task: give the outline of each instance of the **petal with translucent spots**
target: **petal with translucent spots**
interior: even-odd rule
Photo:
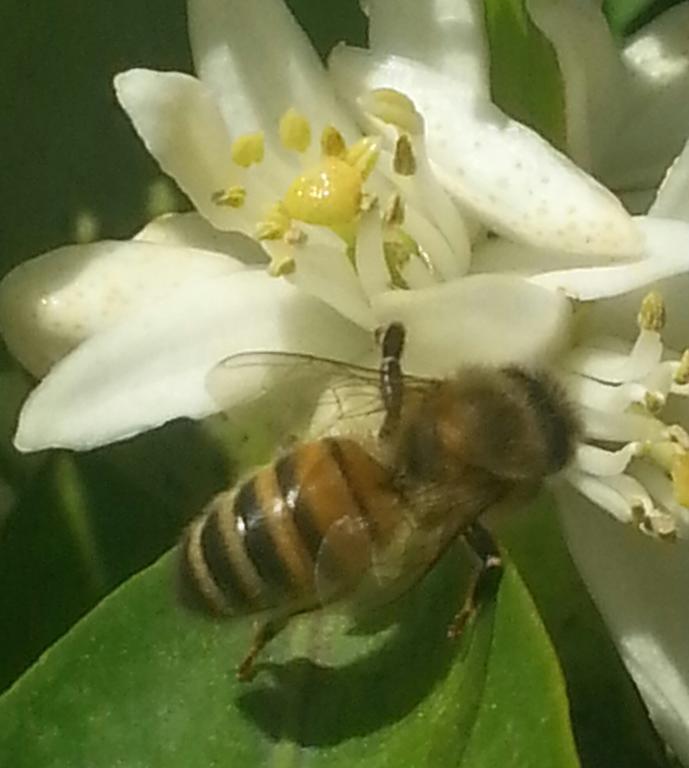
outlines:
[[[625,85],[626,75],[608,25],[600,7],[588,0],[528,0],[527,7],[532,18],[554,46],[564,83],[568,147],[571,157],[586,170],[595,171],[599,163],[598,153],[608,146],[611,136],[615,135],[619,118],[620,92]]]
[[[351,120],[337,103],[322,64],[305,35],[282,0],[188,0],[188,13],[191,47],[196,69],[200,77],[217,98],[226,122],[234,137],[241,133],[265,130],[268,141],[276,132],[279,119],[288,108],[294,107],[311,121],[315,130],[319,131],[328,123],[334,123],[349,141],[359,135]]]
[[[174,246],[183,246],[231,255],[247,265],[266,265],[268,260],[266,253],[259,243],[241,233],[221,231],[211,226],[209,222],[196,212],[166,213],[151,220],[135,235],[134,239],[158,244]]]
[[[224,254],[196,249],[134,241],[105,241],[91,244],[66,246],[22,263],[0,282],[0,331],[10,351],[33,374],[40,377],[46,373],[54,363],[87,338],[115,324],[139,306],[163,301],[180,286],[196,281],[227,274],[242,268],[241,261]]]
[[[649,215],[656,217],[678,219],[689,223],[689,140],[680,155],[676,158],[667,173],[659,189],[656,197],[649,211]]]
[[[455,79],[477,93],[488,94],[489,86],[488,55],[483,3],[476,0],[372,0],[369,6],[369,46],[376,55],[397,55],[416,60]]]
[[[546,272],[529,278],[534,283],[551,289],[562,291],[572,298],[582,301],[611,297],[630,292],[665,278],[689,272],[689,224],[677,221],[647,217],[641,217],[636,220],[646,245],[644,258],[624,265],[595,267]]]
[[[220,361],[233,354],[256,349],[284,350],[356,360],[370,345],[370,334],[358,333],[355,326],[321,302],[310,297],[284,281],[274,279],[259,270],[241,270],[232,274],[191,282],[168,296],[166,301],[147,304],[128,314],[111,328],[90,338],[54,367],[28,398],[20,415],[15,444],[21,452],[60,447],[84,450],[126,438],[179,417],[201,418],[219,409],[206,387],[206,375]]]
[[[689,633],[689,613],[686,596],[689,592],[689,545],[683,541],[672,544],[656,541],[618,523],[570,490],[562,490],[560,509],[568,544],[580,572],[609,629],[624,661],[638,687],[658,731],[683,763],[689,761],[689,645],[686,640]]]
[[[360,97],[368,91],[379,88],[393,88],[411,97],[426,122],[428,150],[437,175],[446,188],[487,225],[514,239],[540,247],[576,252],[589,252],[611,257],[635,255],[640,252],[640,237],[632,219],[613,195],[530,129],[508,118],[489,101],[420,64],[398,57],[373,57],[366,51],[340,46],[331,54],[330,63],[339,91],[345,100],[358,110],[362,120],[372,120],[361,107]]]
[[[225,230],[234,229],[251,233],[252,225],[241,209],[221,206],[213,202],[214,193],[225,190],[237,180],[238,170],[232,163],[230,138],[216,102],[208,89],[197,78],[181,73],[135,69],[116,75],[114,82],[118,99],[150,153],[190,198],[199,212],[215,227]]]
[[[541,364],[552,359],[566,343],[571,322],[571,306],[564,296],[541,289],[518,277],[506,275],[474,275],[434,287],[412,291],[391,291],[374,297],[373,306],[381,326],[393,321],[400,321],[409,329],[405,351],[405,367],[414,373],[441,376],[452,373],[458,366],[466,363],[491,364]]]

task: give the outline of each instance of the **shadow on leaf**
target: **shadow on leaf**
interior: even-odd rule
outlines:
[[[492,605],[487,605],[457,641],[448,639],[447,630],[464,595],[466,583],[466,564],[453,549],[419,586],[390,606],[376,613],[368,626],[360,624],[347,634],[328,633],[322,620],[312,622],[311,644],[318,658],[335,657],[343,643],[360,643],[364,653],[354,660],[339,666],[298,658],[281,663],[268,662],[258,665],[259,678],[254,687],[239,696],[238,705],[244,716],[252,721],[272,740],[289,740],[303,747],[326,747],[391,726],[415,709],[447,675],[453,663],[482,665],[481,676],[485,674],[494,611]],[[377,632],[392,620],[397,624],[382,642],[371,631]]]

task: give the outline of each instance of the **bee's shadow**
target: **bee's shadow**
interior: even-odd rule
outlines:
[[[471,641],[473,627],[469,627],[459,640],[448,640],[447,630],[463,596],[464,579],[455,553],[450,553],[419,587],[400,600],[394,611],[395,629],[380,647],[346,665],[334,667],[322,666],[302,657],[282,664],[264,663],[257,667],[258,678],[251,688],[239,696],[239,709],[272,740],[288,739],[304,747],[326,747],[369,734],[397,722],[414,709],[446,675],[457,654],[466,654]],[[358,627],[358,633],[376,631],[390,619],[384,610],[377,615],[376,626]]]

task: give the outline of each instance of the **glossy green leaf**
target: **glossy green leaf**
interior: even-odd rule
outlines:
[[[551,496],[543,494],[527,511],[505,516],[497,527],[501,541],[509,548],[511,555],[531,593],[556,649],[566,679],[576,742],[583,766],[623,766],[627,768],[666,768],[670,765],[666,751],[651,724],[639,694],[626,671],[603,622],[572,561],[563,538],[554,501]]]
[[[490,49],[490,75],[492,96],[496,104],[512,117],[533,128],[557,147],[564,148],[566,134],[563,85],[555,51],[551,44],[532,21],[526,10],[525,0],[485,0],[486,27]]]
[[[63,768],[125,765],[129,768],[224,765],[293,767],[307,754],[311,766],[461,766],[465,768],[575,768],[578,764],[571,735],[564,686],[557,662],[533,605],[514,568],[507,568],[496,600],[484,608],[459,642],[448,641],[445,631],[461,597],[461,578],[456,553],[450,553],[423,583],[395,606],[396,623],[345,632],[340,618],[312,616],[295,623],[272,646],[254,683],[238,684],[232,671],[246,649],[251,628],[244,623],[216,624],[188,614],[174,603],[171,586],[174,557],[169,555],[112,594],[55,646],[0,700],[0,758],[11,759],[12,768]]]

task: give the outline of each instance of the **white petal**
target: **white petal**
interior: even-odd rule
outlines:
[[[609,132],[615,129],[618,116],[620,88],[624,87],[625,73],[606,20],[600,8],[589,0],[528,0],[527,6],[531,16],[554,46],[565,87],[567,138],[570,155],[579,165],[589,171],[595,171],[599,164],[598,152],[609,144]]]
[[[223,254],[196,249],[134,241],[104,241],[94,244],[66,246],[32,259],[16,268],[0,282],[0,330],[10,351],[33,375],[42,376],[58,360],[85,339],[119,321],[136,307],[161,301],[182,285],[233,272],[242,267],[241,262]]]
[[[555,290],[561,290],[574,299],[584,301],[615,296],[652,284],[661,279],[689,272],[689,223],[648,217],[641,217],[636,220],[645,242],[645,255],[643,259],[626,265],[585,268],[548,272],[529,278],[536,284]]]
[[[345,317],[365,329],[373,330],[375,326],[374,316],[353,266],[342,248],[338,249],[319,245],[302,245],[290,251],[296,263],[296,270],[286,277],[289,281],[303,291],[324,301]],[[284,243],[266,243],[271,252],[275,249],[285,249],[289,253],[291,248]]]
[[[56,366],[30,396],[21,413],[15,443],[19,450],[32,451],[55,446],[84,450],[122,439],[179,417],[202,418],[219,408],[206,390],[206,375],[220,360],[240,351],[263,349],[287,350],[352,359],[370,347],[370,338],[318,300],[313,299],[284,281],[272,279],[262,270],[241,270],[236,273],[190,283],[170,294],[165,301],[141,307],[108,330],[89,339]]]
[[[562,296],[543,290],[518,277],[503,275],[475,275],[434,287],[412,291],[392,291],[376,296],[372,304],[380,325],[399,320],[409,329],[405,351],[405,366],[414,373],[439,376],[446,375],[464,363],[504,364],[515,362],[522,364],[546,364],[566,344],[571,317],[570,303]]]
[[[476,246],[472,254],[471,265],[471,272],[478,273],[511,272],[525,276],[538,274],[546,272],[554,267],[571,269],[586,266],[600,266],[611,261],[594,254],[579,254],[538,248],[499,237],[491,237]]]
[[[225,232],[212,227],[209,222],[196,212],[167,213],[153,219],[136,234],[134,239],[142,241],[174,246],[182,246],[227,254],[239,259],[245,264],[267,264],[268,258],[266,253],[257,242],[238,232]]]
[[[285,4],[278,0],[188,0],[189,33],[196,71],[217,99],[228,126],[234,135],[263,129],[268,134],[275,134],[280,116],[289,108],[294,107],[311,120],[317,132],[328,122],[334,123],[350,140],[358,135],[355,126],[337,103],[319,58]]]
[[[502,234],[544,248],[612,256],[634,255],[640,251],[640,238],[633,221],[616,198],[530,129],[508,118],[489,101],[471,93],[467,88],[416,63],[398,57],[376,58],[365,51],[340,46],[331,54],[330,64],[340,93],[360,114],[362,120],[370,119],[360,108],[359,97],[375,88],[394,88],[411,97],[426,121],[428,150],[436,173],[447,189],[484,222]]]
[[[655,217],[678,219],[689,223],[689,140],[680,155],[676,159],[668,171],[654,202],[648,214]]]
[[[114,82],[118,100],[131,119],[137,132],[165,172],[172,176],[193,203],[197,210],[217,228],[227,230],[235,229],[251,233],[253,226],[241,210],[218,205],[212,201],[213,194],[226,189],[237,181],[238,170],[232,163],[230,137],[216,102],[208,89],[196,78],[181,73],[134,69],[117,75]]]
[[[563,492],[560,507],[569,547],[582,576],[612,634],[623,659],[639,689],[657,729],[682,762],[689,761],[689,610],[686,603],[689,592],[689,546],[684,542],[670,544],[653,540],[615,522],[604,513],[570,491]]]
[[[455,79],[477,93],[488,94],[489,88],[488,56],[483,3],[476,0],[372,0],[369,6],[369,46],[376,55],[397,55],[416,60]]]

